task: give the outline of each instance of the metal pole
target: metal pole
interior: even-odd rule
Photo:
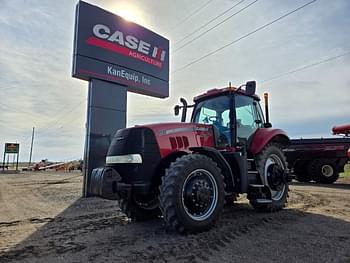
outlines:
[[[269,113],[268,98],[268,93],[264,93],[265,110],[265,117],[266,123],[269,123]]]
[[[5,167],[6,150],[6,145],[5,145],[3,159],[3,171]]]
[[[16,171],[18,171],[19,155],[19,144],[18,147],[17,158],[16,167]]]
[[[33,145],[34,137],[35,127],[33,127],[32,132],[31,146],[30,150],[30,154],[28,167],[30,167],[31,163],[32,155]]]

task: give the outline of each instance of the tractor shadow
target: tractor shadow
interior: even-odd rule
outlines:
[[[0,249],[0,262],[202,262],[206,261],[213,262],[232,262],[244,258],[246,262],[266,262],[276,255],[276,248],[282,253],[278,260],[287,261],[293,255],[294,262],[303,261],[307,258],[313,259],[308,262],[324,262],[326,257],[331,256],[336,257],[337,262],[350,260],[350,222],[323,215],[313,214],[295,209],[287,209],[274,213],[258,213],[245,203],[241,203],[225,208],[221,219],[215,227],[204,233],[182,235],[167,231],[161,218],[142,223],[130,222],[120,211],[116,202],[93,198],[79,198],[57,216],[40,221],[16,222],[12,225],[0,225],[0,230],[6,230],[1,236],[15,234],[21,224],[35,225],[37,230],[24,239],[5,251]],[[315,253],[318,247],[331,247],[320,253]]]

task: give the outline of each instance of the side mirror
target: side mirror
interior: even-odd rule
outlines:
[[[175,116],[178,116],[179,115],[180,107],[181,106],[177,105],[174,107],[174,112]]]
[[[248,81],[246,84],[245,91],[247,95],[254,95],[256,91],[256,81]]]

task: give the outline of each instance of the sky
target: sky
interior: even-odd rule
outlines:
[[[310,1],[306,0],[221,0],[165,1],[141,0],[137,1],[111,0],[88,0],[88,2],[125,17],[162,35],[170,40],[170,96],[166,100],[129,93],[127,101],[127,126],[157,122],[180,121],[173,114],[173,106],[178,103],[180,97],[185,97],[188,101],[209,89],[225,87],[230,81],[235,87],[249,80],[257,80],[257,92],[261,97],[264,92],[270,93],[270,118],[274,127],[283,128],[292,138],[331,137],[331,126],[350,122],[350,0],[319,0],[263,29],[240,40],[224,49],[185,68],[190,63],[243,36]],[[44,159],[63,161],[82,158],[84,146],[88,82],[71,78],[75,8],[77,1],[69,0],[54,1],[34,0],[0,0],[0,152],[6,142],[20,142],[20,161],[28,161],[29,156],[32,127],[35,127],[33,161]],[[235,7],[201,29],[197,30],[235,4]],[[220,25],[200,37],[199,35],[225,19]],[[228,17],[245,7],[246,8],[234,16]],[[193,41],[181,48],[187,41]]]

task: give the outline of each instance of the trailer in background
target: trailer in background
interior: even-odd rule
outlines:
[[[342,135],[345,137],[335,138],[305,139],[296,139],[292,140],[289,148],[285,150],[288,164],[298,181],[305,182],[315,181],[319,183],[328,183],[326,184],[334,183],[338,178],[340,173],[344,172],[344,167],[350,157],[350,140],[349,136],[350,132],[350,125],[342,125],[340,126],[335,126],[332,130],[334,135]]]

